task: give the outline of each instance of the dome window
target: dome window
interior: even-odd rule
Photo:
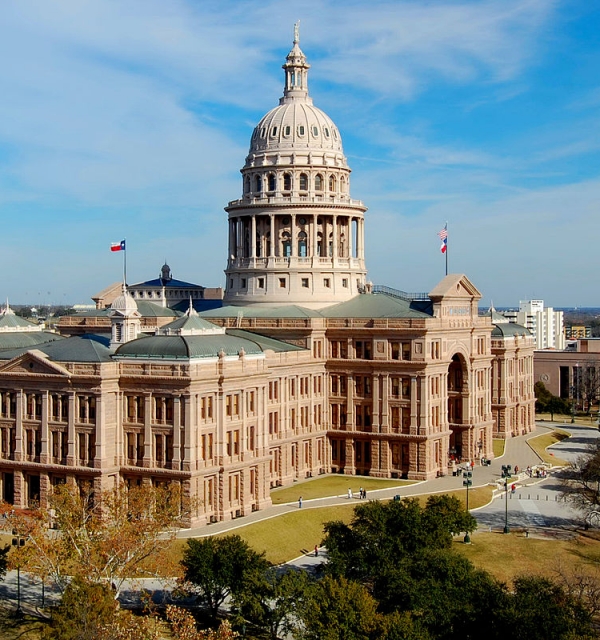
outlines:
[[[284,190],[289,192],[292,188],[292,181],[291,176],[289,173],[285,173],[287,174],[284,174]]]
[[[290,136],[291,132],[291,127],[288,125],[287,125],[284,130],[284,135],[286,136]]]
[[[276,189],[276,178],[275,174],[271,173],[268,177],[268,191],[275,191]]]
[[[258,128],[255,128],[253,132],[252,139],[255,140],[258,134]]]
[[[246,194],[250,192],[250,177],[248,176],[247,175],[244,181],[244,193],[246,193]]]
[[[317,174],[315,177],[314,183],[315,187],[315,190],[320,191],[324,190],[323,189],[323,178],[321,174]]]
[[[264,127],[262,127],[261,132],[261,134],[260,134],[262,138],[264,138],[266,134],[266,128]]]
[[[313,125],[312,128],[312,133],[314,137],[318,137],[319,131],[317,127]]]
[[[304,191],[308,190],[308,178],[307,174],[303,173],[301,173],[299,179],[299,190]]]
[[[324,127],[324,129],[325,137],[328,138],[330,137],[330,133],[328,128],[326,127]]]
[[[299,125],[298,128],[298,135],[300,136],[304,136],[305,134],[305,129],[304,125]]]
[[[338,138],[336,129],[334,129],[332,130],[334,139],[337,140],[337,138]]]
[[[255,178],[255,191],[259,193],[262,191],[262,179],[260,175],[256,175]]]
[[[274,126],[271,131],[271,137],[275,137],[277,134],[278,127],[276,126]]]
[[[333,191],[332,192],[336,190],[336,179],[334,175],[330,175],[329,178],[329,191]]]

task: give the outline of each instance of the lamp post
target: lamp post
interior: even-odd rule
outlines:
[[[511,476],[511,465],[502,465],[502,476],[505,480],[505,524],[503,532],[507,535],[510,531],[508,525],[508,481]]]
[[[17,604],[16,615],[19,619],[23,614],[21,604],[20,572],[20,561],[17,565]],[[18,534],[13,533],[14,537],[12,539],[12,546],[16,546],[18,548],[24,546],[26,539]]]
[[[469,488],[472,484],[472,471],[463,471],[463,484],[466,488],[466,510],[469,514]],[[469,544],[471,540],[468,531],[464,538],[464,544]]]

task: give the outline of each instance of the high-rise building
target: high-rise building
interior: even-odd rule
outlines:
[[[503,315],[513,322],[526,327],[534,337],[536,349],[557,349],[561,350],[565,348],[565,342],[563,320],[563,311],[556,311],[551,307],[544,307],[544,300],[530,300],[528,301],[520,301],[518,311],[513,310],[505,311]]]

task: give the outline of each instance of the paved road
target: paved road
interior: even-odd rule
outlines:
[[[501,530],[507,521],[510,529],[516,528],[526,530],[532,534],[556,537],[572,534],[574,528],[582,526],[582,516],[562,497],[561,474],[560,469],[555,469],[548,479],[540,480],[526,478],[519,482],[515,492],[502,492],[488,505],[473,512],[481,529]],[[597,429],[567,424],[559,424],[560,428],[572,434],[570,438],[554,445],[548,449],[558,457],[568,461],[573,461],[585,452],[588,445],[598,439],[600,435]]]

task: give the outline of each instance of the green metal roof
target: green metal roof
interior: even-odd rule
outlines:
[[[38,348],[42,344],[63,340],[62,336],[55,333],[45,331],[23,332],[16,331],[14,332],[0,332],[0,352],[7,350]]]
[[[246,306],[226,306],[206,311],[200,313],[201,316],[207,318],[234,318],[240,316],[247,318],[296,318],[321,317],[321,313],[317,310],[310,309],[296,305],[284,305],[275,307],[271,307],[263,305],[248,305]]]
[[[207,331],[217,332],[222,330],[219,326],[206,320],[195,314],[189,315],[187,314],[162,327],[160,331]]]
[[[338,318],[431,318],[431,301],[410,301],[385,294],[361,294],[354,297],[349,300],[330,307],[325,308],[320,311],[323,317]]]
[[[237,356],[243,348],[246,355],[261,354],[263,350],[257,341],[246,339],[235,335],[222,334],[218,335],[198,335],[170,336],[158,335],[140,338],[121,345],[114,355],[118,358],[148,358],[171,359],[185,359],[217,357],[222,350],[227,356]]]
[[[142,317],[169,317],[176,318],[181,316],[181,313],[175,310],[148,301],[136,300],[138,310]],[[79,317],[83,316],[88,317],[108,317],[112,308],[108,307],[103,309],[95,309],[83,311],[75,314],[75,317]]]
[[[513,323],[501,322],[503,323],[495,324],[491,334],[493,338],[496,337],[505,337],[526,336],[530,336],[532,335],[526,327]]]
[[[90,334],[63,338],[44,344],[33,345],[10,351],[0,351],[0,358],[8,360],[18,356],[33,348],[45,353],[51,361],[60,362],[111,362],[112,351],[109,347],[110,341],[109,337]]]
[[[11,311],[0,314],[0,329],[15,329],[26,328],[31,331],[32,329],[39,328],[37,324],[29,321],[17,315]]]
[[[230,335],[246,339],[254,342],[260,346],[262,350],[272,350],[276,352],[297,351],[304,350],[303,348],[296,345],[294,345],[272,338],[244,330],[236,329],[230,329],[226,332]]]

